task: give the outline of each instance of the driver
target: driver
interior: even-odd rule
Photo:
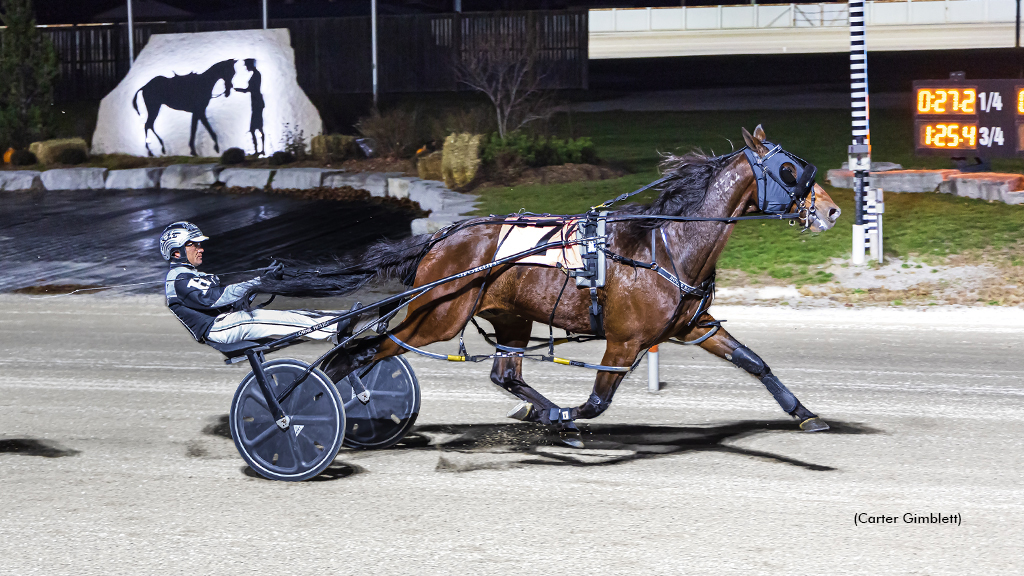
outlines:
[[[256,310],[248,311],[242,310],[243,298],[249,288],[258,284],[260,277],[244,282],[223,286],[217,276],[199,272],[196,268],[202,264],[204,249],[201,243],[208,239],[195,224],[181,220],[166,227],[160,237],[160,250],[164,259],[169,261],[170,267],[165,283],[166,304],[199,343],[212,342],[226,344],[247,340],[284,336],[328,320],[333,317],[306,311]],[[346,332],[350,321],[340,321],[336,327],[311,332],[307,337],[322,340],[330,339],[336,342],[339,333]],[[267,270],[271,274],[280,274],[282,267],[279,263]]]

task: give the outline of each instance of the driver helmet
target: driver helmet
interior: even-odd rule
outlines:
[[[210,239],[203,234],[197,225],[184,221],[180,221],[171,224],[165,228],[160,237],[160,250],[161,254],[165,260],[171,260],[171,255],[174,250],[181,248],[188,242],[201,242]],[[185,256],[182,252],[181,257]]]

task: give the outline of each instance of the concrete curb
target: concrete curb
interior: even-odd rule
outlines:
[[[153,168],[147,168],[116,170],[112,170],[108,173],[105,185],[106,189],[121,189],[130,190],[159,188],[164,168],[155,167]]]
[[[271,179],[271,176],[275,174],[276,170],[266,169],[226,168],[220,172],[218,178],[220,182],[229,187],[249,187],[261,189],[266,188]]]
[[[44,189],[41,178],[41,173],[37,171],[18,170],[16,171],[0,171],[0,191],[23,191],[40,190]]]
[[[108,171],[106,168],[65,168],[48,170],[41,173],[41,180],[46,190],[88,190],[105,189],[105,183]]]
[[[187,189],[191,190],[206,189],[214,185],[218,180],[218,176],[223,167],[217,164],[176,164],[165,168],[160,178],[160,189]]]

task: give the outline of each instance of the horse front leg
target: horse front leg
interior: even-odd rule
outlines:
[[[799,421],[801,430],[811,432],[827,431],[830,427],[822,420],[804,406],[796,397],[772,372],[770,368],[760,357],[729,334],[725,329],[720,328],[715,334],[700,344],[703,349],[734,364],[759,379],[779,404],[782,409]],[[691,341],[704,335],[713,328],[710,327],[695,327],[681,337],[685,340]],[[706,324],[715,320],[708,314],[704,314],[697,324]]]

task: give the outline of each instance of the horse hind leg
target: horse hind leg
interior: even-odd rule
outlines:
[[[549,411],[557,406],[526,383],[522,375],[522,357],[501,357],[495,358],[490,375],[492,382],[523,401],[506,415],[518,420],[550,424]],[[524,347],[528,345],[533,322],[516,317],[500,318],[487,318],[495,328],[497,341],[501,345],[511,347]]]
[[[830,428],[826,423],[803,405],[797,398],[772,372],[770,368],[758,355],[735,339],[723,329],[719,329],[714,335],[700,344],[702,348],[733,363],[760,380],[778,403],[782,409],[797,420],[801,429],[810,432],[826,431]],[[711,328],[695,328],[685,339],[690,340],[701,336]],[[703,324],[715,320],[706,314],[698,324]]]
[[[211,136],[214,142],[214,148],[215,152],[219,152],[219,145],[216,133],[213,130],[208,120],[204,111],[199,117],[199,120],[203,125]]]

